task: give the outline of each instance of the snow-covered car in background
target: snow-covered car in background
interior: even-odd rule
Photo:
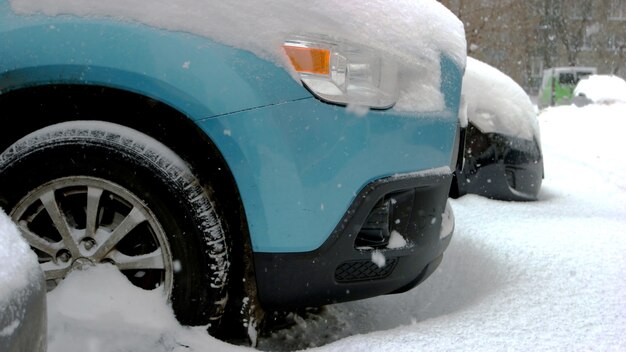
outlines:
[[[536,200],[540,190],[544,173],[540,134],[536,110],[529,97],[521,87],[508,76],[495,68],[468,56],[462,91],[465,103],[463,116],[464,126],[462,133],[462,143],[451,194],[455,198],[468,193],[476,194],[495,199],[508,200]]]
[[[31,251],[28,244],[20,235],[18,229],[8,216],[0,209],[0,351],[7,352],[45,352],[47,345],[47,321],[46,298],[46,286],[43,273],[38,263],[36,255]]]
[[[465,40],[462,23],[435,0],[388,2],[330,1],[311,6],[309,2],[276,0],[259,5],[253,1],[186,1],[182,4],[126,2],[0,0],[0,145],[0,206],[19,224],[26,239],[37,254],[51,291],[73,270],[111,262],[138,288],[163,290],[181,324],[207,325],[214,336],[225,337],[244,325],[252,331],[266,310],[284,310],[358,299],[407,290],[420,283],[435,270],[453,233],[453,219],[447,204],[460,132],[458,115],[462,74],[465,63]]]
[[[579,81],[574,90],[574,103],[579,106],[591,103],[601,104],[626,103],[626,81],[618,76],[612,75],[591,75]]]

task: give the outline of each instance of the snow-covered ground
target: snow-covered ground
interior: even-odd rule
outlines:
[[[261,339],[258,349],[274,351],[304,349],[311,351],[414,351],[479,350],[626,351],[626,183],[626,140],[622,137],[626,127],[626,104],[566,106],[544,110],[539,116],[545,161],[545,178],[539,201],[526,203],[494,201],[470,194],[452,202],[456,217],[455,235],[440,267],[426,282],[407,293],[330,306],[304,319],[296,317],[296,326]],[[100,351],[249,351],[253,349],[223,343],[205,335],[201,328],[191,329],[180,327],[157,295],[136,290],[112,268],[100,267],[107,280],[93,281],[93,276],[77,272],[60,285],[49,297],[49,352]],[[93,295],[71,293],[76,286]]]

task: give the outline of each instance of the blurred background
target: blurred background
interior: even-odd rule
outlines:
[[[467,37],[468,55],[494,66],[508,75],[524,88],[529,95],[536,96],[541,86],[544,70],[555,67],[572,66],[581,66],[597,68],[597,74],[616,75],[626,79],[626,0],[439,0],[464,22]]]

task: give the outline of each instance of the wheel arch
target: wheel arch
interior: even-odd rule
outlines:
[[[60,84],[62,85],[44,85],[14,90],[0,95],[0,110],[17,112],[22,118],[11,118],[12,114],[3,114],[0,118],[0,124],[12,127],[0,129],[0,152],[4,150],[24,136],[46,126],[67,121],[84,119],[105,121],[119,124],[136,130],[156,139],[170,148],[184,160],[189,163],[199,178],[216,197],[220,203],[218,208],[219,214],[225,221],[226,229],[231,239],[235,258],[246,255],[251,248],[248,227],[240,195],[233,175],[226,161],[217,147],[206,134],[187,116],[170,106],[154,99],[136,93],[109,87],[99,86]],[[241,260],[232,260],[231,267],[235,277],[243,275],[244,266]]]
[[[237,193],[236,185],[227,164],[221,153],[209,137],[186,115],[166,104],[146,96],[120,89],[103,86],[71,84],[52,84],[24,88],[0,94],[0,108],[6,111],[14,111],[24,118],[11,119],[11,114],[3,114],[0,121],[13,127],[0,130],[0,150],[4,150],[20,138],[31,132],[52,124],[68,121],[84,119],[99,120],[115,123],[140,131],[162,142],[178,154],[203,176],[220,182],[220,186],[227,186]],[[206,163],[207,157],[210,162]]]

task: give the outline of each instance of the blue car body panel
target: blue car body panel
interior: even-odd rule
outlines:
[[[204,120],[199,124],[206,130],[218,130],[226,132],[214,135],[214,140],[227,159],[236,161],[229,164],[236,178],[245,206],[255,251],[271,252],[308,251],[319,247],[333,230],[359,191],[373,180],[399,173],[405,173],[450,165],[456,127],[456,115],[451,113],[417,117],[396,115],[392,112],[372,111],[365,118],[347,113],[345,108],[308,99],[240,113],[225,117]]]
[[[68,16],[19,15],[12,13],[7,2],[0,2],[0,91],[36,85],[58,83],[71,83],[101,85],[129,90],[163,101],[194,119],[209,117],[311,96],[311,95],[284,70],[275,64],[261,59],[249,52],[222,45],[192,34],[155,29],[144,25],[106,20],[87,19]]]
[[[443,111],[421,114],[400,112],[393,110],[371,111],[365,116],[356,116],[343,107],[322,103],[316,99],[284,69],[249,52],[219,44],[205,38],[186,33],[161,30],[138,24],[63,16],[24,16],[11,13],[7,2],[0,0],[0,92],[47,84],[83,84],[107,86],[135,92],[166,103],[193,119],[217,146],[231,169],[242,199],[254,251],[282,253],[311,251],[321,246],[337,225],[358,193],[370,182],[388,176],[445,167],[454,168],[455,138],[458,132],[458,113],[462,69],[444,56],[441,60],[442,74],[441,85],[446,107]]]

